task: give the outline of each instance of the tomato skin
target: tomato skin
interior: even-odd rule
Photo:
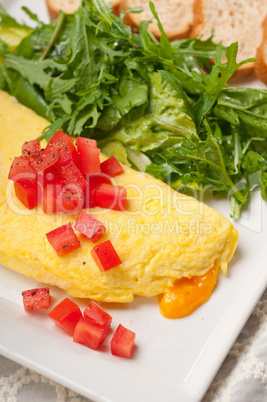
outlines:
[[[62,185],[62,186],[66,186],[70,185],[72,186],[76,186],[77,190],[77,191],[84,190],[87,184],[86,180],[80,171],[77,167],[73,162],[71,162],[67,165],[61,166],[55,173],[56,177],[56,181]]]
[[[127,206],[127,196],[126,189],[123,187],[119,186],[115,186],[108,184],[103,183],[96,191],[95,200],[96,206],[98,206],[104,208],[116,210],[121,211],[125,211]]]
[[[124,171],[122,167],[116,158],[117,157],[112,156],[100,164],[101,170],[104,173],[112,177],[114,177],[123,173],[124,173]]]
[[[91,255],[101,271],[107,271],[111,269],[116,267],[122,263],[121,260],[109,239],[106,241],[102,243],[101,243],[96,246],[90,251]]]
[[[79,320],[82,316],[81,310],[78,305],[69,299],[66,298],[57,305],[54,308],[48,315],[51,320],[58,326],[70,335],[73,336],[75,328]]]
[[[85,147],[89,146],[97,148],[97,141],[93,139],[89,139],[84,137],[77,137],[77,148],[80,149],[83,147]]]
[[[84,192],[85,202],[84,207],[87,208],[92,208],[96,206],[96,203],[95,198],[97,189],[104,183],[108,184],[112,184],[110,178],[106,175],[102,173],[92,173],[94,174],[89,174],[85,175],[86,180],[87,184],[85,189]]]
[[[81,164],[81,171],[85,176],[85,174],[96,173],[101,173],[99,155],[100,157],[100,149],[94,146],[91,146],[89,140],[85,138],[81,137],[78,137],[77,142],[77,148],[79,157]]]
[[[93,242],[97,242],[102,236],[105,233],[106,229],[102,222],[97,219],[84,210],[82,210],[79,215],[76,221],[74,226],[76,230],[77,230]]]
[[[108,327],[103,326],[84,317],[82,317],[76,325],[73,337],[73,341],[84,345],[92,349],[97,350],[104,341],[106,337],[108,331]]]
[[[23,156],[19,156],[21,157],[15,157],[13,161],[9,172],[8,179],[21,184],[25,183],[25,184],[29,183],[34,184],[37,180],[37,176],[35,171],[31,165],[30,164],[28,159]]]
[[[135,334],[132,330],[127,329],[120,324],[116,330],[111,340],[110,344],[111,348],[111,352],[112,354],[120,357],[129,358],[131,357],[133,351],[135,339]]]
[[[38,137],[37,139],[29,141],[24,142],[24,143],[22,147],[22,155],[29,158],[32,155],[39,152],[40,150],[40,142]]]
[[[43,288],[31,289],[30,290],[22,291],[23,301],[25,311],[31,311],[41,309],[48,309],[50,306],[50,294],[48,286]]]
[[[75,186],[67,186],[63,188],[61,192],[57,195],[56,201],[57,209],[65,214],[74,213],[81,210],[83,208],[84,202],[84,195],[83,191]]]
[[[55,229],[52,231],[46,234],[47,239],[54,249],[58,255],[59,256],[63,256],[79,248],[80,247],[80,243],[70,223],[67,224]]]
[[[112,320],[112,316],[111,316],[101,307],[95,302],[91,301],[84,311],[84,317],[97,323],[103,326],[110,327]]]
[[[48,142],[48,144],[55,144],[61,142],[67,141],[70,147],[70,149],[71,151],[76,150],[75,146],[74,145],[73,139],[67,134],[60,130],[58,130],[52,137]]]
[[[59,212],[61,212],[57,203],[57,198],[59,194],[60,194],[62,190],[62,186],[58,184],[51,184],[46,186],[42,189],[41,200],[41,206],[43,210],[44,213],[49,214]]]
[[[37,184],[32,184],[34,185],[28,184],[22,183],[22,184],[15,182],[14,185],[15,192],[16,196],[22,203],[26,208],[30,210],[34,208],[38,205],[38,188]]]
[[[45,172],[45,170],[50,168],[54,166],[58,163],[59,157],[56,148],[56,146],[52,144],[48,144],[45,148],[40,150],[40,151],[33,154],[31,156],[29,159],[31,165],[36,172]]]
[[[54,144],[57,148],[57,152],[59,155],[60,164],[65,165],[70,162],[73,161],[78,168],[80,169],[81,166],[80,163],[77,151],[72,138],[68,135],[63,132],[64,131],[58,130],[54,135],[49,141],[48,144]]]

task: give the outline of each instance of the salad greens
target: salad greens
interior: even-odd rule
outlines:
[[[262,197],[266,199],[267,179],[267,91],[243,88],[228,88],[227,82],[237,68],[252,59],[239,63],[235,62],[239,44],[234,43],[227,47],[213,43],[212,37],[203,41],[196,38],[169,41],[159,20],[153,3],[149,4],[158,24],[162,37],[158,40],[148,31],[149,21],[142,21],[138,34],[123,23],[124,13],[119,19],[102,0],[84,0],[77,12],[72,15],[60,14],[57,20],[45,24],[28,10],[24,10],[35,24],[35,29],[15,21],[0,5],[0,89],[4,90],[53,123],[44,130],[42,137],[48,139],[60,128],[74,136],[79,135],[96,138],[100,147],[108,156],[115,155],[119,160],[166,182],[179,191],[187,192],[191,189],[208,189],[214,192],[224,191],[230,193],[232,200],[232,216],[239,217],[240,209],[248,200],[252,185],[250,177],[256,174],[261,187]]]

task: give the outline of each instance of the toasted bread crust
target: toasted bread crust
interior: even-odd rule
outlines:
[[[257,60],[254,65],[256,74],[261,81],[266,85],[267,85],[267,15],[263,22],[262,27],[263,25],[263,40],[260,46],[257,51]]]
[[[193,20],[193,15],[185,25],[182,29],[178,21],[174,29],[171,25],[167,25],[162,16],[160,12],[160,6],[154,1],[156,9],[159,13],[159,17],[161,20],[164,29],[168,37],[171,42],[173,40],[187,38],[189,37],[192,26]],[[124,23],[130,26],[134,29],[139,28],[139,25],[142,20],[148,20],[147,12],[148,8],[148,0],[146,5],[139,3],[143,3],[137,0],[127,0],[122,2],[120,6],[120,12],[127,9],[125,3],[127,3],[128,7],[132,8],[142,6],[146,12],[147,15],[143,16],[144,13],[130,13],[126,15],[124,19]],[[160,38],[161,34],[158,28],[156,20],[149,25],[149,29],[155,37]],[[192,13],[192,2],[188,1],[188,5],[186,5],[190,14]],[[177,8],[179,6],[180,0],[177,0]],[[171,14],[167,17],[170,18]],[[173,4],[176,0],[173,0]]]
[[[59,2],[58,0],[46,0],[48,11],[49,14],[52,20],[56,19],[58,17],[60,9]],[[61,9],[67,14],[70,14],[76,11],[78,8],[80,4],[80,0],[70,0],[67,6]],[[119,7],[122,0],[106,0],[107,3],[112,3],[112,7],[114,14],[119,15]]]
[[[201,34],[209,23],[205,21],[205,7],[209,7],[204,3],[208,0],[194,0],[193,10],[194,16],[193,23],[193,27],[190,36],[193,37],[197,36],[201,36]],[[235,73],[235,76],[246,76],[254,71],[254,62],[253,62],[240,66]],[[241,44],[240,49],[243,45],[244,48],[244,43],[241,42],[243,37],[245,42],[244,32],[240,32],[240,39]],[[256,57],[256,50],[254,54],[254,49],[251,49],[251,54],[249,57]],[[216,7],[219,3],[212,2]],[[225,31],[227,34],[229,30],[225,29]],[[224,38],[221,36],[221,38],[224,43]],[[231,29],[230,23],[228,28]],[[212,25],[211,28],[215,28]]]
[[[190,36],[193,37],[197,36],[201,31],[202,25],[204,24],[203,7],[202,1],[196,0],[194,0],[193,7],[193,24]]]

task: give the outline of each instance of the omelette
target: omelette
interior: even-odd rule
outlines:
[[[7,93],[0,91],[0,235],[0,262],[7,267],[51,285],[55,285],[63,289],[73,296],[108,302],[131,302],[135,296],[153,296],[163,293],[178,279],[204,275],[215,266],[220,268],[225,272],[236,248],[238,237],[237,231],[229,221],[215,210],[193,198],[178,193],[162,182],[146,174],[124,166],[124,173],[112,179],[115,185],[123,186],[127,189],[128,207],[126,211],[109,210],[97,207],[90,209],[90,213],[104,224],[106,231],[98,243],[110,240],[114,246],[122,262],[119,266],[108,271],[100,271],[89,251],[96,245],[77,232],[82,247],[65,256],[59,257],[49,243],[45,234],[67,223],[74,224],[79,213],[65,215],[64,213],[46,214],[38,207],[32,210],[26,209],[14,195],[13,183],[7,179],[10,166],[14,157],[20,155],[22,144],[40,136],[44,128],[50,123],[37,115],[31,110],[21,105]],[[105,156],[101,154],[101,161],[106,160]]]

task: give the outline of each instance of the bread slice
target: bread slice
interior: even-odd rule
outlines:
[[[60,10],[64,11],[67,14],[71,14],[77,10],[80,4],[81,0],[46,0],[47,5],[49,14],[52,19],[56,19],[58,15]],[[118,13],[118,8],[122,0],[105,0],[106,3],[112,3],[113,12],[116,14]]]
[[[193,9],[194,13],[194,18],[193,29],[191,33],[191,38],[197,35],[204,39],[208,38],[214,29],[214,41],[217,43],[222,40],[223,45],[227,46],[238,40],[239,48],[237,59],[238,62],[252,57],[256,57],[256,50],[261,44],[263,32],[261,26],[263,20],[267,12],[267,0],[213,0],[195,0]],[[246,75],[254,71],[254,63],[250,63],[242,66],[238,69],[238,74]]]
[[[266,17],[262,24],[263,28],[263,40],[260,46],[257,51],[257,60],[255,63],[255,70],[256,74],[261,81],[266,85],[267,85],[267,17]]]
[[[155,7],[166,33],[170,40],[188,37],[190,32],[193,21],[193,4],[194,0],[164,0],[166,1],[158,0],[153,0]],[[143,12],[137,14],[135,13],[131,13],[127,14],[127,18],[125,19],[125,23],[137,28],[142,20],[151,20],[154,22],[149,25],[149,30],[157,37],[161,36],[158,28],[157,23],[153,17],[149,5],[149,0],[127,0],[122,2],[120,8],[124,7],[125,2],[129,8],[134,8],[138,7],[143,8]]]

